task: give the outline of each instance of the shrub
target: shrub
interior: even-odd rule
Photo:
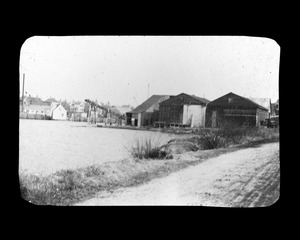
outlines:
[[[202,150],[210,149],[214,149],[218,148],[227,147],[230,145],[234,145],[242,143],[245,137],[246,136],[251,132],[251,128],[243,126],[239,126],[233,123],[228,122],[220,125],[221,126],[217,129],[210,129],[202,130],[201,133],[199,132],[198,144],[200,145]]]
[[[54,178],[35,175],[33,175],[22,172],[19,177],[20,189],[21,197],[33,203],[40,204],[47,204],[50,198],[55,192],[56,187],[55,186],[55,182]]]
[[[149,137],[145,139],[136,139],[135,141],[129,149],[127,149],[131,155],[135,158],[140,159],[161,159],[165,158],[167,154],[163,151],[161,151],[160,141],[158,140],[154,140],[153,138]]]
[[[209,131],[203,132],[199,140],[200,146],[201,144],[201,149],[205,150],[209,149],[213,149],[218,148],[225,147],[226,141],[226,140],[223,135],[224,135],[222,131],[220,130],[216,130],[218,131]]]
[[[217,148],[226,147],[233,145],[241,144],[247,142],[251,142],[259,140],[273,140],[279,138],[279,131],[275,129],[268,129],[260,127],[254,127],[240,126],[233,123],[228,122],[223,124],[217,129],[205,129],[198,133],[198,138],[196,141],[200,147],[200,148],[204,150],[209,149],[213,149]]]

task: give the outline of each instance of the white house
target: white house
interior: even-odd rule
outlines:
[[[55,120],[67,120],[67,112],[65,108],[60,104],[58,105],[52,109],[52,119]]]
[[[84,112],[85,102],[72,102],[70,106],[70,111],[73,112],[82,113]]]

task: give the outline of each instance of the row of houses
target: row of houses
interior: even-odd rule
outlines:
[[[133,110],[126,113],[126,124],[139,127],[146,126],[167,126],[210,127],[216,127],[225,122],[233,122],[239,125],[256,126],[263,125],[265,120],[273,116],[279,115],[279,101],[272,105],[270,98],[246,98],[231,92],[223,96],[212,101],[194,95],[190,95],[183,93],[175,96],[165,95],[154,95]]]
[[[24,99],[22,105],[22,100],[20,100],[20,117],[22,118],[35,119],[45,119],[62,120],[66,120],[67,118],[67,111],[61,103],[51,99],[44,101],[37,97],[33,97],[29,96]]]
[[[58,101],[53,98],[50,98],[44,101],[41,100],[38,96],[36,97],[26,96],[24,99],[22,105],[22,99],[20,99],[20,118],[39,119],[68,120],[75,121],[87,121],[88,117],[88,112],[90,113],[89,117],[91,121],[95,123],[100,122],[107,124],[112,124],[125,125],[125,118],[126,112],[130,111],[134,108],[129,105],[115,106],[106,105],[104,104],[102,109],[100,108],[96,109],[96,111],[89,111],[89,104],[84,101],[72,101],[69,105],[65,102]],[[102,110],[104,109],[108,109],[108,111]]]

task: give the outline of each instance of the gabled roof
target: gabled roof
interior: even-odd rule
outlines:
[[[66,111],[66,110],[61,103],[59,104],[58,104],[52,108],[54,109],[50,110],[53,112],[55,110],[60,106]]]
[[[162,102],[161,104],[164,105],[171,103],[177,102],[179,104],[188,104],[205,105],[210,101],[204,98],[201,98],[194,95],[189,95],[185,93],[182,93],[175,96],[172,96],[168,99]]]
[[[271,99],[269,98],[248,98],[252,101],[260,105],[261,106],[262,106],[270,111],[271,111]]]
[[[139,113],[144,112],[149,109],[149,108],[155,104],[159,103],[161,101],[159,100],[166,99],[164,98],[171,96],[169,95],[152,95],[152,96],[140,105],[131,111],[130,113]]]
[[[223,98],[231,95],[239,98],[251,104],[252,104],[258,108],[268,111],[268,109],[260,105],[253,101],[248,98],[243,97],[234,93],[230,92],[230,93],[224,95],[216,99],[209,103],[209,105],[211,104],[215,104],[215,102],[222,99]]]
[[[37,97],[25,96],[24,99],[24,101],[28,102],[29,104],[36,105],[47,105],[40,99],[42,98]]]
[[[58,101],[54,98],[51,97],[46,100],[44,101],[47,102],[60,102]]]
[[[194,95],[190,95],[190,96],[195,98],[195,99],[199,100],[204,103],[206,103],[206,104],[210,102],[210,101],[204,98],[198,97]]]
[[[246,100],[247,100],[252,103],[255,104],[258,108],[269,111],[269,108],[266,108],[259,104],[255,102],[248,98],[243,98]]]

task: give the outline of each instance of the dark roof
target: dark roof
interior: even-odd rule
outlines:
[[[268,111],[269,111],[269,110],[253,101],[249,99],[233,93],[231,92],[229,93],[224,95],[216,99],[209,103],[209,105],[211,104],[215,104],[215,102],[229,95],[233,95],[240,98],[241,99],[249,103],[254,105],[258,108]]]
[[[184,104],[194,104],[199,105],[197,104],[204,105],[205,105],[210,102],[210,101],[204,98],[201,98],[194,95],[190,95],[183,93],[179,94],[175,96],[172,96],[168,99],[162,102],[161,105],[167,105],[171,103],[178,102],[176,103],[181,105]]]
[[[49,99],[45,100],[45,102],[60,102],[58,101],[54,98],[47,98]]]
[[[252,101],[265,108],[269,110],[270,112],[271,110],[271,99],[269,98],[248,98]]]
[[[33,105],[43,105],[43,100],[42,102],[41,98],[37,97],[26,96],[24,99],[28,102]]]
[[[245,100],[248,100],[250,102],[256,105],[258,108],[269,111],[270,110],[262,106],[248,98],[244,98]],[[243,97],[242,97],[243,98]]]
[[[128,113],[139,113],[143,112],[147,110],[153,105],[159,103],[161,99],[168,97],[170,96],[168,95],[152,95],[152,96],[140,105],[138,106],[130,112]]]
[[[204,98],[198,97],[194,95],[190,95],[190,96],[195,98],[196,99],[200,100],[201,102],[206,103],[206,104],[210,102],[210,101]]]

